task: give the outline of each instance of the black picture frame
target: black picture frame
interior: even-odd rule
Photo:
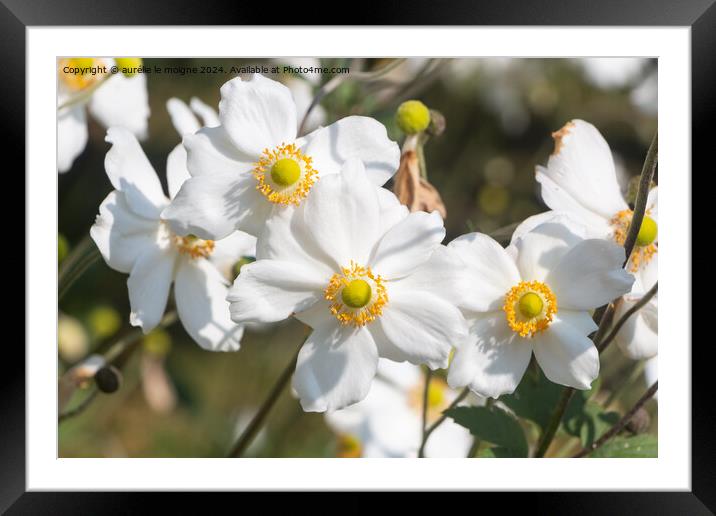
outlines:
[[[411,25],[682,26],[691,28],[692,168],[713,175],[711,132],[716,104],[716,6],[712,0],[536,0],[518,3],[507,0],[453,0],[450,4],[440,5],[433,1],[413,0],[409,2],[385,1],[375,5],[364,4],[349,17],[340,14],[344,8],[334,3],[312,2],[310,9],[263,9],[255,4],[206,0],[194,3],[165,0],[0,0],[1,65],[2,139],[5,155],[14,154],[18,164],[25,164],[25,31],[28,26],[49,25],[229,25],[303,23],[313,25],[324,23],[317,14],[323,11],[338,14],[337,18],[352,25]],[[709,351],[712,347],[711,339],[706,338],[692,347],[692,492],[547,493],[501,496],[502,510],[510,505],[530,503],[534,514],[712,514],[716,509],[716,409],[711,394]],[[152,495],[136,493],[72,493],[26,492],[25,350],[15,342],[6,341],[3,357],[13,367],[5,367],[0,378],[0,510],[13,514],[130,514],[147,512],[153,508],[144,498]],[[173,494],[161,497],[162,511],[180,508],[181,512],[190,512],[196,497]],[[665,345],[682,345],[686,349],[687,343],[670,342]],[[426,496],[414,497],[424,504]],[[440,504],[440,497],[429,497]]]

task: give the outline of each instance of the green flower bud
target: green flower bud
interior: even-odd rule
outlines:
[[[398,108],[396,115],[396,121],[398,126],[404,133],[409,135],[418,133],[426,130],[430,124],[431,118],[430,112],[426,106],[421,102],[417,100],[410,100],[402,103]]]

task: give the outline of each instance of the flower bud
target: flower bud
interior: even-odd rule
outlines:
[[[108,306],[98,306],[90,311],[88,315],[88,324],[96,338],[103,339],[116,333],[119,329],[121,325],[121,319],[116,310]]]
[[[417,100],[410,100],[402,103],[398,108],[396,115],[396,121],[398,126],[404,133],[409,135],[419,133],[425,131],[429,126],[431,119],[430,111],[423,103]]]

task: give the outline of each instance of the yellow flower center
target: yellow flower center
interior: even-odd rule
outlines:
[[[398,108],[396,115],[396,120],[397,124],[402,131],[407,134],[415,134],[424,131],[429,126],[431,117],[429,110],[423,103],[417,100],[409,100],[402,103]]]
[[[285,158],[278,161],[272,166],[270,175],[272,180],[277,184],[285,187],[294,184],[299,178],[301,174],[301,169],[299,164],[293,159],[289,158]]]
[[[254,166],[253,173],[258,182],[257,188],[271,203],[286,205],[292,204],[297,206],[304,199],[317,179],[317,172],[312,166],[312,158],[303,154],[294,144],[282,144],[272,150],[265,149],[262,155]]]
[[[70,91],[77,92],[87,88],[101,79],[106,73],[103,69],[104,63],[101,59],[93,58],[66,58],[60,60],[58,68],[58,74],[62,81]]]
[[[174,235],[174,242],[180,254],[185,254],[194,259],[199,257],[208,258],[214,250],[215,244],[214,240],[204,240],[190,234],[191,235],[183,236]]]
[[[658,251],[658,246],[655,242],[658,232],[658,225],[650,216],[650,210],[647,210],[643,219],[629,263],[628,269],[632,272],[636,272],[640,269],[642,265],[646,265]],[[623,245],[633,216],[633,211],[628,209],[619,212],[612,218],[611,223],[614,232],[613,237],[617,244]]]
[[[330,311],[342,325],[351,325],[357,327],[363,326],[373,321],[382,314],[382,310],[388,301],[387,291],[382,278],[378,275],[374,275],[370,268],[363,267],[351,262],[351,266],[342,268],[340,273],[334,274],[329,281],[328,285],[324,291],[325,297],[330,303]]]
[[[346,305],[352,308],[361,308],[368,304],[372,297],[372,290],[369,283],[361,279],[355,279],[350,281],[350,283],[342,289],[341,298]]]
[[[558,310],[556,297],[547,285],[539,281],[523,282],[514,287],[506,294],[503,309],[506,314],[506,318],[510,328],[522,337],[532,337],[539,332],[543,331],[548,327]]]
[[[362,454],[362,445],[360,441],[356,436],[349,434],[339,434],[337,442],[337,457],[344,458],[359,458]]]

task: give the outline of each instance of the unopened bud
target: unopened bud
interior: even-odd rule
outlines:
[[[430,123],[426,131],[430,136],[435,137],[439,136],[445,131],[446,125],[446,120],[443,114],[438,111],[434,110],[430,110]]]
[[[398,126],[404,133],[409,135],[419,133],[425,131],[429,126],[431,118],[430,110],[421,102],[417,100],[409,100],[402,103],[398,108],[396,115],[396,121]]]

